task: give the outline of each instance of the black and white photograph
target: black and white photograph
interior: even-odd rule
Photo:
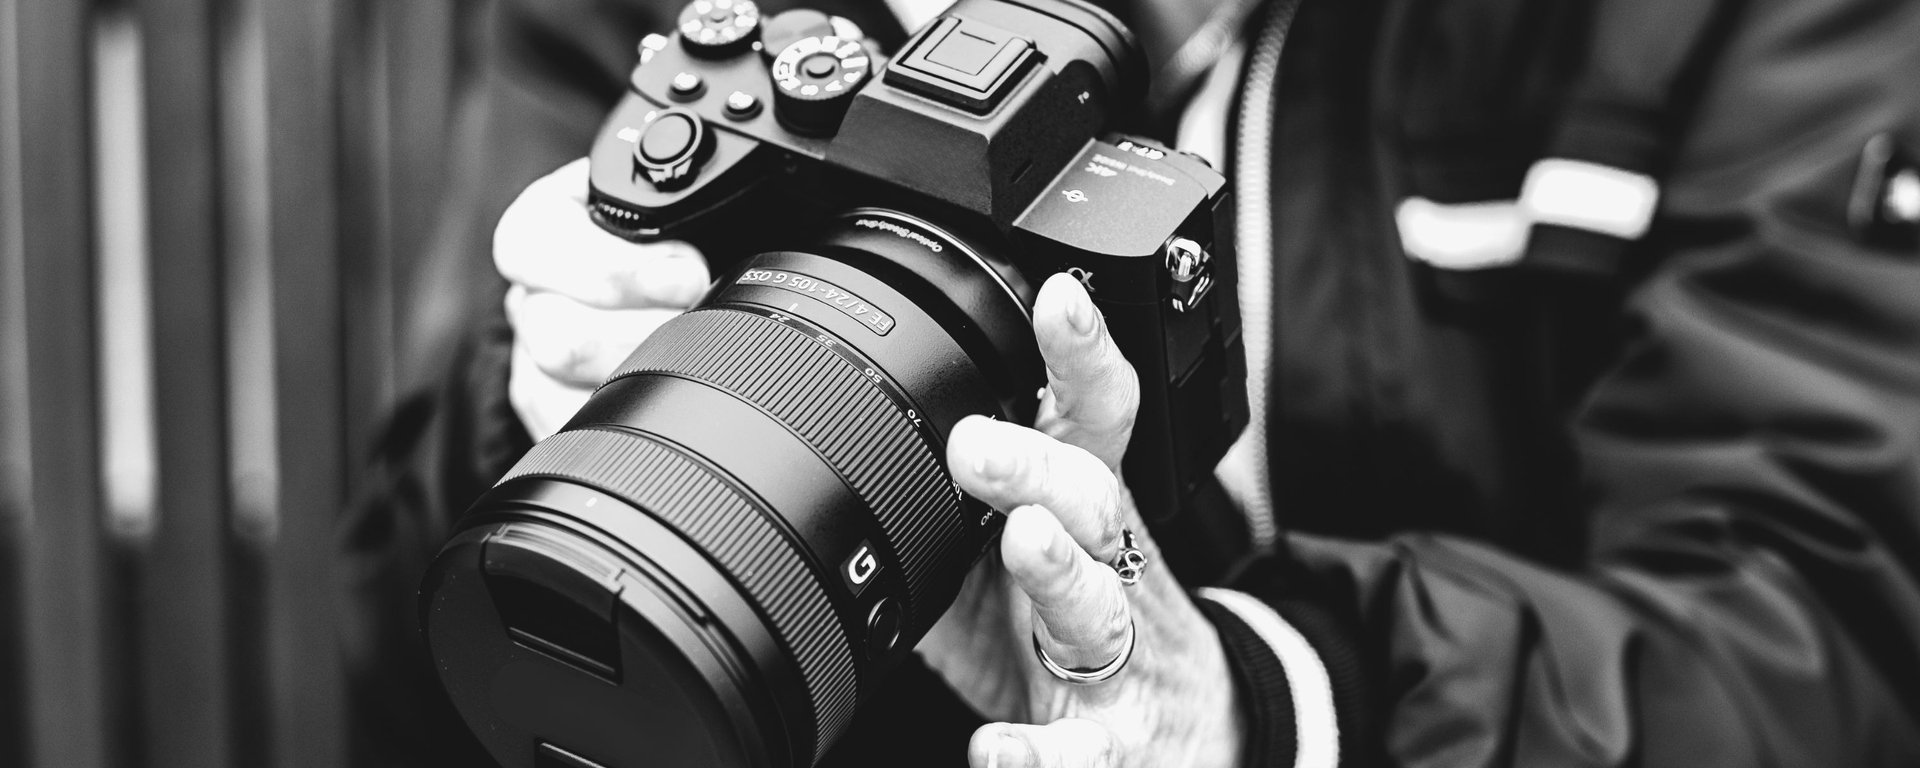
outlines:
[[[0,0],[0,768],[1920,768],[1920,4],[1910,0]]]

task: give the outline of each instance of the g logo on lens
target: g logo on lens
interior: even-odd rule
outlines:
[[[878,574],[879,564],[873,554],[870,543],[864,542],[843,565],[842,574],[849,590],[857,598]]]

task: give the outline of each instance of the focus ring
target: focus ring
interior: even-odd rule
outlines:
[[[529,476],[557,477],[589,485],[633,503],[675,529],[741,581],[752,602],[760,606],[797,661],[819,724],[814,745],[816,760],[848,724],[856,702],[856,680],[853,657],[825,594],[820,590],[795,542],[776,528],[763,511],[739,491],[677,449],[635,433],[590,428],[559,433],[533,447],[499,483]]]
[[[939,453],[923,438],[909,417],[848,361],[805,332],[762,315],[724,308],[696,310],[662,326],[635,351],[608,381],[640,373],[668,373],[706,383],[763,408],[827,459],[875,514],[899,562],[908,590],[908,620],[923,626],[930,618],[917,615],[924,606],[943,605],[956,589],[965,568],[942,567],[965,542],[966,526],[959,500],[945,474]],[[946,574],[945,584],[932,581],[931,574]]]

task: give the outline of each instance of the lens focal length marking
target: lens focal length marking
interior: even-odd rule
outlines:
[[[867,329],[884,337],[894,328],[895,320],[891,315],[847,290],[828,281],[807,274],[785,270],[748,269],[736,280],[735,284],[768,286],[804,295],[836,309],[862,324]]]
[[[913,426],[915,430],[937,456],[944,456],[944,443],[901,387],[876,364],[850,345],[843,342],[833,333],[802,318],[785,312],[760,305],[741,302],[723,302],[714,306],[766,317],[806,336],[839,357],[882,393]],[[951,491],[956,499],[964,498],[964,494],[957,482],[949,478]]]

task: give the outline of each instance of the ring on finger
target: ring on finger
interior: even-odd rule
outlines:
[[[1046,652],[1037,634],[1031,635],[1033,650],[1043,669],[1055,678],[1074,685],[1092,685],[1104,682],[1117,675],[1128,663],[1134,650],[1137,630],[1130,619],[1123,647],[1116,657],[1106,664],[1094,669],[1067,668],[1054,661]]]
[[[1122,545],[1114,560],[1110,565],[1118,575],[1121,583],[1129,587],[1139,583],[1149,562],[1145,553],[1137,547],[1134,533],[1129,528],[1122,528]]]

